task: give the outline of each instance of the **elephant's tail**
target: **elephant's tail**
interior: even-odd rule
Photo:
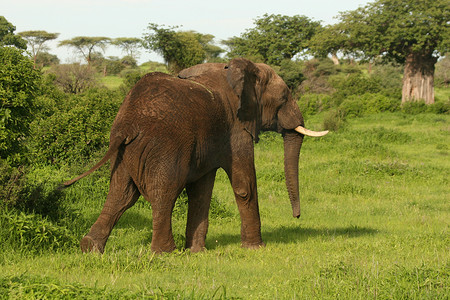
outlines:
[[[59,191],[60,190],[64,189],[70,186],[82,178],[83,178],[89,175],[98,169],[103,165],[118,151],[119,147],[123,144],[127,144],[128,142],[128,137],[127,139],[123,138],[124,139],[115,139],[115,141],[110,145],[108,150],[104,157],[94,166],[89,170],[78,176],[77,177],[65,182],[58,187]]]

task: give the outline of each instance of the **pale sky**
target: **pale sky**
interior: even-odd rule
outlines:
[[[49,52],[58,56],[62,64],[82,60],[70,48],[64,47],[56,48],[57,42],[79,36],[103,36],[112,38],[123,37],[142,37],[149,23],[171,26],[182,26],[180,30],[192,30],[205,34],[211,34],[215,36],[217,42],[234,36],[238,36],[247,29],[254,27],[253,23],[255,19],[265,14],[304,15],[315,21],[322,21],[323,25],[335,23],[339,12],[353,10],[374,1],[362,0],[276,0],[272,1],[256,0],[234,0],[216,1],[184,0],[0,0],[0,14],[16,27],[16,32],[32,30],[43,30],[53,33],[60,33],[59,39],[47,44],[51,48]],[[143,49],[141,52],[140,63],[150,60],[162,61],[162,57]],[[103,55],[108,56],[124,56],[121,52],[111,45]]]

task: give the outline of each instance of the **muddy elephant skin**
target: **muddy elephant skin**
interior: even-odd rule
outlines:
[[[89,171],[63,184],[68,186],[97,169],[107,161],[111,159],[111,176],[109,193],[100,215],[87,234],[81,241],[81,251],[97,251],[102,253],[111,231],[122,214],[135,203],[140,195],[152,204],[153,228],[151,249],[156,252],[169,252],[175,249],[171,223],[172,211],[178,196],[185,187],[188,197],[188,211],[186,231],[186,247],[195,252],[205,249],[205,240],[208,228],[208,213],[217,168],[223,168],[230,179],[241,218],[241,239],[243,247],[258,248],[264,245],[262,240],[254,160],[254,143],[258,141],[259,132],[268,130],[279,132],[284,137],[286,183],[294,217],[300,217],[298,174],[298,160],[304,134],[296,132],[296,128],[303,128],[304,123],[302,115],[283,80],[268,66],[239,58],[232,60],[227,64],[213,63],[202,64],[183,70],[177,77],[159,72],[146,74],[126,96],[112,125],[109,148],[103,159]]]

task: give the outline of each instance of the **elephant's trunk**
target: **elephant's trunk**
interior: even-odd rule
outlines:
[[[303,140],[303,135],[298,133],[294,131],[288,131],[283,134],[284,144],[284,163],[286,183],[287,188],[293,212],[293,216],[296,218],[300,218],[300,207],[299,192],[298,171],[299,155]]]

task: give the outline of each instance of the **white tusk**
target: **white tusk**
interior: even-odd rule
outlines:
[[[328,130],[324,131],[319,131],[321,132],[314,131],[307,129],[302,126],[299,126],[295,128],[295,132],[296,131],[304,135],[314,137],[320,137],[325,135],[329,132]]]

